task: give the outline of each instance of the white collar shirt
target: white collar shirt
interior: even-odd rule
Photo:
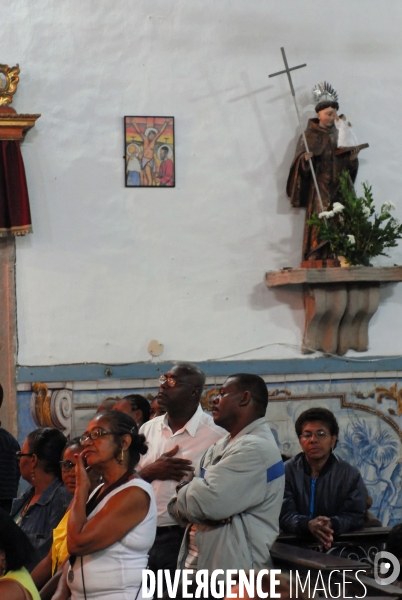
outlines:
[[[193,416],[181,429],[174,433],[169,426],[167,415],[156,417],[140,427],[140,433],[145,435],[148,446],[148,452],[139,460],[138,471],[154,462],[163,454],[178,445],[179,449],[175,457],[191,460],[195,468],[206,450],[220,439],[227,434],[226,430],[214,424],[213,418],[201,409],[200,404]],[[158,520],[157,524],[159,527],[175,525],[177,524],[167,511],[167,505],[174,494],[178,482],[173,480],[153,480],[152,485],[156,498],[158,513]]]

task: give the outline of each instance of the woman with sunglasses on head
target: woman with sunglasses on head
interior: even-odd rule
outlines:
[[[6,600],[40,600],[39,594],[29,573],[25,568],[29,561],[34,549],[25,533],[15,524],[13,520],[4,510],[0,509],[0,598]]]
[[[60,460],[67,441],[66,437],[58,430],[49,427],[37,429],[29,434],[23,444],[21,452],[16,452],[20,462],[20,469],[21,477],[29,483],[30,487],[18,498],[13,501],[11,516],[26,534],[36,550],[27,566],[30,571],[47,555],[52,543],[52,531],[60,521],[70,503],[72,497],[63,484],[61,477]]]
[[[81,443],[84,449],[79,458],[76,468],[76,487],[68,521],[67,543],[70,554],[70,566],[67,573],[67,580],[72,600],[94,599],[111,600],[142,599],[141,591],[142,571],[147,566],[148,552],[154,541],[156,530],[156,505],[151,485],[137,476],[134,471],[141,455],[147,452],[144,436],[138,434],[137,426],[129,415],[115,410],[98,415],[90,422],[86,432],[81,437]],[[89,497],[90,483],[87,471],[90,467],[104,482]]]
[[[280,521],[281,531],[298,535],[310,541],[312,535],[326,549],[331,548],[334,536],[363,527],[366,507],[366,490],[359,470],[332,453],[336,446],[339,432],[339,426],[333,413],[325,408],[311,408],[301,413],[295,423],[295,429],[303,452],[285,462],[285,489]]]

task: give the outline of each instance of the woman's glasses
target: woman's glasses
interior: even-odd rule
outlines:
[[[22,453],[21,451],[17,451],[16,454],[16,456],[18,460],[25,456],[27,457],[31,457],[34,456],[34,453]]]
[[[300,435],[301,440],[309,440],[315,437],[318,439],[323,439],[329,435],[331,435],[330,434],[323,430],[319,430],[313,433],[311,432],[305,432]]]
[[[72,462],[68,460],[64,460],[62,461],[58,461],[60,462],[61,470],[64,472],[70,472],[75,466],[76,465]]]
[[[79,439],[80,444],[82,445],[89,440],[95,441],[96,440],[101,437],[108,435],[113,435],[113,432],[108,432],[102,429],[95,429],[89,433],[84,433]]]

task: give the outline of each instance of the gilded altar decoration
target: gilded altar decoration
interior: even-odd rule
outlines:
[[[369,394],[365,395],[361,393],[356,393],[357,397],[365,399],[374,397],[377,392],[377,403],[382,404],[383,400],[392,400],[396,402],[396,411],[393,407],[388,407],[388,413],[394,416],[398,416],[402,415],[402,389],[398,389],[398,384],[396,383],[389,388],[379,386],[375,387]]]
[[[31,412],[34,422],[40,427],[53,427],[50,412],[50,401],[51,397],[47,385],[42,383],[37,382],[32,385],[33,393],[31,399]]]
[[[32,232],[32,227],[28,191],[24,166],[20,148],[20,144],[29,130],[34,126],[35,122],[41,115],[37,114],[18,114],[15,109],[10,106],[17,88],[20,70],[18,64],[14,68],[0,63],[0,237],[23,235]]]
[[[7,106],[12,103],[13,95],[15,94],[19,80],[19,75],[20,71],[18,63],[15,67],[10,67],[4,64],[0,64],[0,106]]]
[[[202,395],[200,400],[201,406],[204,411],[210,412],[211,410],[211,403],[214,397],[215,398],[219,393],[219,388],[215,387],[214,387],[210,389],[205,389],[203,394]]]
[[[43,383],[37,382],[32,385],[32,393],[30,406],[32,418],[38,427],[51,427],[56,428],[62,431],[66,437],[70,437],[73,427],[73,402],[72,391],[65,389],[57,389],[50,392],[47,385]]]
[[[389,389],[382,387],[377,387],[375,392],[379,392],[377,398],[377,403],[381,403],[383,399],[394,400],[396,401],[396,411],[392,408],[388,408],[388,412],[392,415],[398,415],[398,416],[402,414],[402,389],[398,390],[397,384],[396,383]]]

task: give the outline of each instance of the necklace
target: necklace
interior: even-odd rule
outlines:
[[[24,506],[22,509],[20,514],[18,518],[15,522],[18,525],[20,525],[22,521],[22,520],[31,504],[34,496],[32,496]]]

